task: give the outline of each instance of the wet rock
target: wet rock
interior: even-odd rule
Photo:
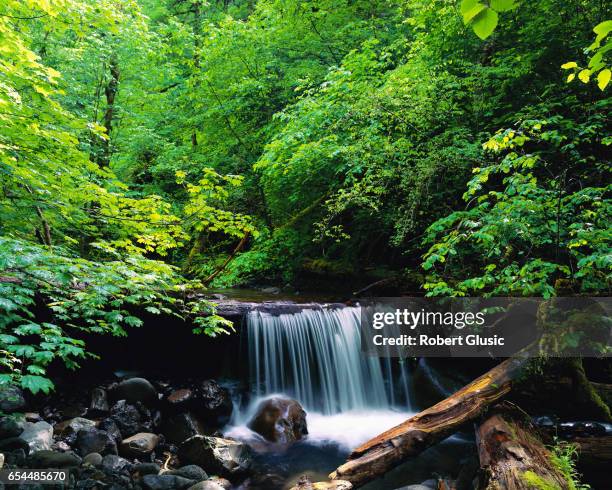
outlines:
[[[160,437],[152,433],[138,433],[123,440],[119,448],[120,453],[124,456],[137,458],[145,456],[151,453],[157,445]]]
[[[0,412],[11,413],[22,410],[25,406],[25,399],[22,390],[16,386],[9,385],[0,387]]]
[[[111,418],[116,424],[123,438],[125,438],[140,432],[151,432],[152,428],[151,423],[151,416],[149,410],[144,407],[139,401],[132,405],[125,400],[119,400],[111,409]]]
[[[26,412],[24,415],[25,420],[29,422],[38,422],[43,420],[39,413],[33,412]]]
[[[14,450],[5,454],[5,463],[7,467],[15,466],[17,467],[21,467],[25,466],[26,458],[27,451],[29,451],[29,447],[26,449],[20,449]]]
[[[91,394],[90,405],[88,409],[88,415],[95,417],[106,415],[109,411],[109,406],[106,391],[101,388],[94,388]]]
[[[93,452],[95,453],[90,453],[86,455],[83,459],[83,462],[95,467],[99,466],[102,464],[103,458],[101,454],[97,453]]]
[[[80,465],[82,461],[79,456],[72,452],[57,452],[49,450],[42,450],[31,453],[28,459],[28,463],[31,468],[61,468],[76,467]]]
[[[132,466],[132,464],[127,460],[119,456],[112,454],[110,454],[103,457],[101,464],[101,469],[105,472],[110,474],[119,473],[128,473]]]
[[[115,442],[108,432],[98,429],[89,427],[91,428],[82,428],[77,434],[75,442],[75,447],[81,455],[85,455],[96,452],[102,455],[113,454],[117,455],[117,447]]]
[[[195,464],[200,466],[208,471],[227,477],[243,474],[249,471],[251,464],[251,453],[249,447],[241,442],[226,439],[197,435],[183,442],[180,446],[178,452],[179,461],[184,464]]]
[[[96,425],[95,421],[80,417],[76,417],[59,423],[54,426],[54,432],[71,444],[74,443],[77,434],[81,429],[95,427]]]
[[[157,392],[151,383],[143,378],[135,377],[120,382],[115,391],[116,398],[120,400],[125,400],[132,404],[139,402],[143,403],[146,406],[152,406],[156,404],[158,400]]]
[[[319,482],[313,483],[308,476],[305,475],[300,478],[295,486],[289,490],[351,490],[353,486],[350,482],[341,480],[335,480],[327,482]]]
[[[50,450],[53,443],[53,427],[46,422],[41,421],[35,423],[25,422],[23,426],[24,430],[19,436],[19,438],[28,443],[31,452],[43,450]]]
[[[225,388],[221,387],[218,383],[213,380],[206,380],[201,383],[198,394],[198,399],[196,403],[196,412],[203,417],[207,425],[214,428],[219,428],[226,424],[230,419],[233,409],[233,405],[229,391]]]
[[[161,431],[169,442],[175,444],[179,444],[192,436],[201,434],[204,432],[203,427],[199,420],[190,412],[175,414],[164,419],[161,429]]]
[[[188,490],[225,490],[225,488],[215,481],[213,480],[209,480],[207,481],[203,481],[196,484],[188,488]]]
[[[19,436],[23,430],[23,423],[18,422],[14,417],[2,417],[0,420],[0,440]]]
[[[118,445],[122,440],[122,436],[118,426],[114,420],[110,418],[108,418],[101,421],[98,426],[99,429],[108,432],[109,434],[115,441]]]
[[[71,446],[67,443],[64,441],[57,441],[52,445],[52,449],[56,451],[62,452],[66,452],[71,450]]]
[[[152,475],[151,474],[143,476],[142,483],[145,489],[152,490],[179,490],[188,488],[197,482],[179,476],[166,474],[160,475]]]
[[[166,403],[170,411],[176,412],[185,409],[194,399],[194,394],[192,390],[188,389],[178,389],[169,394],[166,399]]]
[[[12,437],[4,440],[0,440],[0,451],[11,452],[11,451],[22,450],[27,454],[30,452],[30,448],[29,444],[25,441],[18,437]]]
[[[152,474],[155,475],[159,474],[161,469],[159,465],[155,463],[139,463],[133,466],[133,472],[141,476]]]
[[[214,476],[207,480],[216,484],[225,490],[231,490],[232,486],[231,482],[227,479],[216,476]]]
[[[297,401],[288,398],[274,397],[261,402],[253,419],[249,422],[248,427],[261,435],[266,439],[272,442],[287,444],[302,439],[303,436],[308,434],[306,419],[306,413]]]
[[[199,465],[189,465],[183,466],[178,469],[174,470],[168,472],[168,474],[172,474],[196,481],[202,481],[208,479],[208,475]]]

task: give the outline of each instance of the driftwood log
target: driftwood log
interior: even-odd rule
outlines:
[[[346,462],[328,476],[333,480],[345,480],[351,482],[355,488],[379,477],[408,459],[417,455],[429,447],[457,431],[461,425],[474,420],[491,404],[498,400],[510,391],[512,382],[517,379],[529,359],[522,357],[513,357],[500,364],[439,403],[417,414],[401,424],[383,433],[367,442],[353,451]]]
[[[552,464],[550,451],[545,447],[536,430],[524,413],[505,405],[498,405],[492,408],[477,428],[476,432],[480,467],[480,490],[525,490],[537,488],[549,488],[568,489],[569,485],[562,473]]]

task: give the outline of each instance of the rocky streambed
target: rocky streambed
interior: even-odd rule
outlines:
[[[18,388],[6,388],[0,392],[0,409],[4,415],[0,419],[0,464],[5,468],[64,469],[70,472],[70,488],[82,489],[213,490],[236,488],[280,488],[284,483],[283,476],[268,473],[266,469],[258,467],[251,447],[239,441],[224,437],[220,430],[232,417],[233,403],[228,390],[212,380],[173,386],[166,382],[133,377],[121,381],[30,400]],[[293,400],[277,399],[263,404],[251,423],[253,429],[263,434],[262,439],[278,444],[289,444],[307,433],[305,413],[299,404]],[[22,485],[31,490],[37,485]]]

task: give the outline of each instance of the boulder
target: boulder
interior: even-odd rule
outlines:
[[[179,490],[188,488],[194,485],[194,481],[179,476],[166,474],[156,475],[149,474],[144,476],[142,479],[142,483],[145,489],[152,490]]]
[[[95,467],[99,466],[102,464],[103,458],[101,454],[97,453],[93,452],[95,453],[90,453],[83,457],[83,463],[85,463]]]
[[[249,471],[251,464],[251,453],[249,447],[241,442],[220,438],[197,435],[188,439],[181,444],[178,451],[178,457],[182,464],[195,464],[204,468],[208,471],[226,477],[243,474]]]
[[[250,429],[258,433],[271,442],[286,444],[294,442],[301,439],[308,434],[306,419],[306,413],[298,402],[292,399],[280,397],[274,397],[261,402],[254,417],[251,420],[248,425]]]
[[[133,465],[129,461],[119,456],[113,454],[109,454],[103,457],[101,464],[101,468],[104,472],[109,474],[124,473],[128,473]]]
[[[230,481],[224,478],[219,477],[217,476],[213,476],[207,481],[209,481],[216,484],[225,490],[230,490],[232,489],[232,485]]]
[[[151,453],[157,445],[160,437],[152,433],[138,433],[123,440],[120,445],[119,450],[122,455],[128,457],[133,457],[137,458],[145,456]]]
[[[115,391],[117,399],[126,401],[132,404],[140,402],[146,406],[154,406],[158,401],[158,396],[157,392],[151,383],[143,378],[135,377],[120,382]]]
[[[202,423],[197,419],[195,415],[189,412],[183,413],[175,414],[165,418],[161,427],[161,431],[169,443],[178,444],[195,435],[203,434],[204,430]]]
[[[19,436],[19,438],[27,443],[31,452],[43,450],[50,450],[53,443],[53,427],[46,422],[41,421],[35,423],[25,422],[23,426],[24,429]]]
[[[77,434],[75,442],[75,447],[81,455],[85,455],[96,452],[102,455],[113,454],[117,455],[117,447],[115,442],[108,432],[95,428],[88,427],[80,430]]]
[[[89,416],[97,417],[107,415],[109,411],[109,406],[106,391],[103,389],[98,387],[93,389],[91,394],[90,403],[89,407],[87,412]]]
[[[207,426],[214,428],[219,428],[226,424],[230,419],[233,409],[233,403],[229,391],[225,388],[221,387],[218,383],[213,380],[206,380],[201,383],[198,393],[198,398],[195,404],[197,413],[203,417]]]
[[[353,489],[353,485],[350,482],[341,480],[336,480],[325,482],[319,482],[313,483],[308,476],[305,475],[300,478],[295,486],[289,490],[349,490]]]
[[[172,470],[166,473],[171,474],[179,476],[199,482],[208,479],[208,475],[199,465],[189,465],[183,466],[175,470]]]
[[[54,429],[55,434],[63,438],[71,444],[75,441],[77,433],[84,428],[91,428],[96,426],[95,421],[80,417],[76,417],[71,419],[55,424]]]
[[[122,436],[118,426],[114,420],[110,418],[106,418],[101,421],[98,425],[98,429],[108,432],[109,434],[115,441],[118,445],[122,440]]]
[[[23,392],[20,388],[10,385],[0,386],[0,412],[11,413],[22,410],[25,406],[25,400]]]
[[[0,440],[19,436],[23,431],[23,422],[19,422],[13,417],[2,417],[0,420]]]
[[[134,404],[129,403],[125,400],[119,400],[111,409],[111,414],[110,418],[115,422],[123,438],[128,437],[140,432],[151,432],[152,428],[151,423],[151,416],[150,412],[142,403],[138,402]]]
[[[39,450],[30,454],[28,458],[28,463],[31,468],[52,468],[56,469],[63,468],[76,467],[80,465],[82,461],[79,456],[72,452],[57,452],[49,450]]]

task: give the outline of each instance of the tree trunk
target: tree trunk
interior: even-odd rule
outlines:
[[[488,405],[498,400],[510,391],[512,382],[517,378],[528,359],[521,357],[514,357],[503,362],[444,400],[412,417],[403,423],[374,438],[352,452],[347,462],[340,466],[329,476],[333,480],[346,480],[351,482],[355,488],[379,477],[406,460],[419,454],[427,448],[457,431],[461,425],[478,417]]]
[[[481,469],[479,489],[484,490],[527,490],[537,488],[566,489],[570,488],[568,482],[560,471],[552,464],[550,452],[538,437],[536,429],[521,412],[509,405],[498,405],[486,416],[476,430],[478,450]]]
[[[120,73],[117,56],[113,53],[109,61],[109,72],[110,78],[104,90],[106,101],[106,108],[103,117],[102,123],[106,130],[106,137],[101,144],[101,150],[97,162],[101,167],[105,167],[110,164],[111,154],[111,135],[115,114],[115,100],[118,92]]]

